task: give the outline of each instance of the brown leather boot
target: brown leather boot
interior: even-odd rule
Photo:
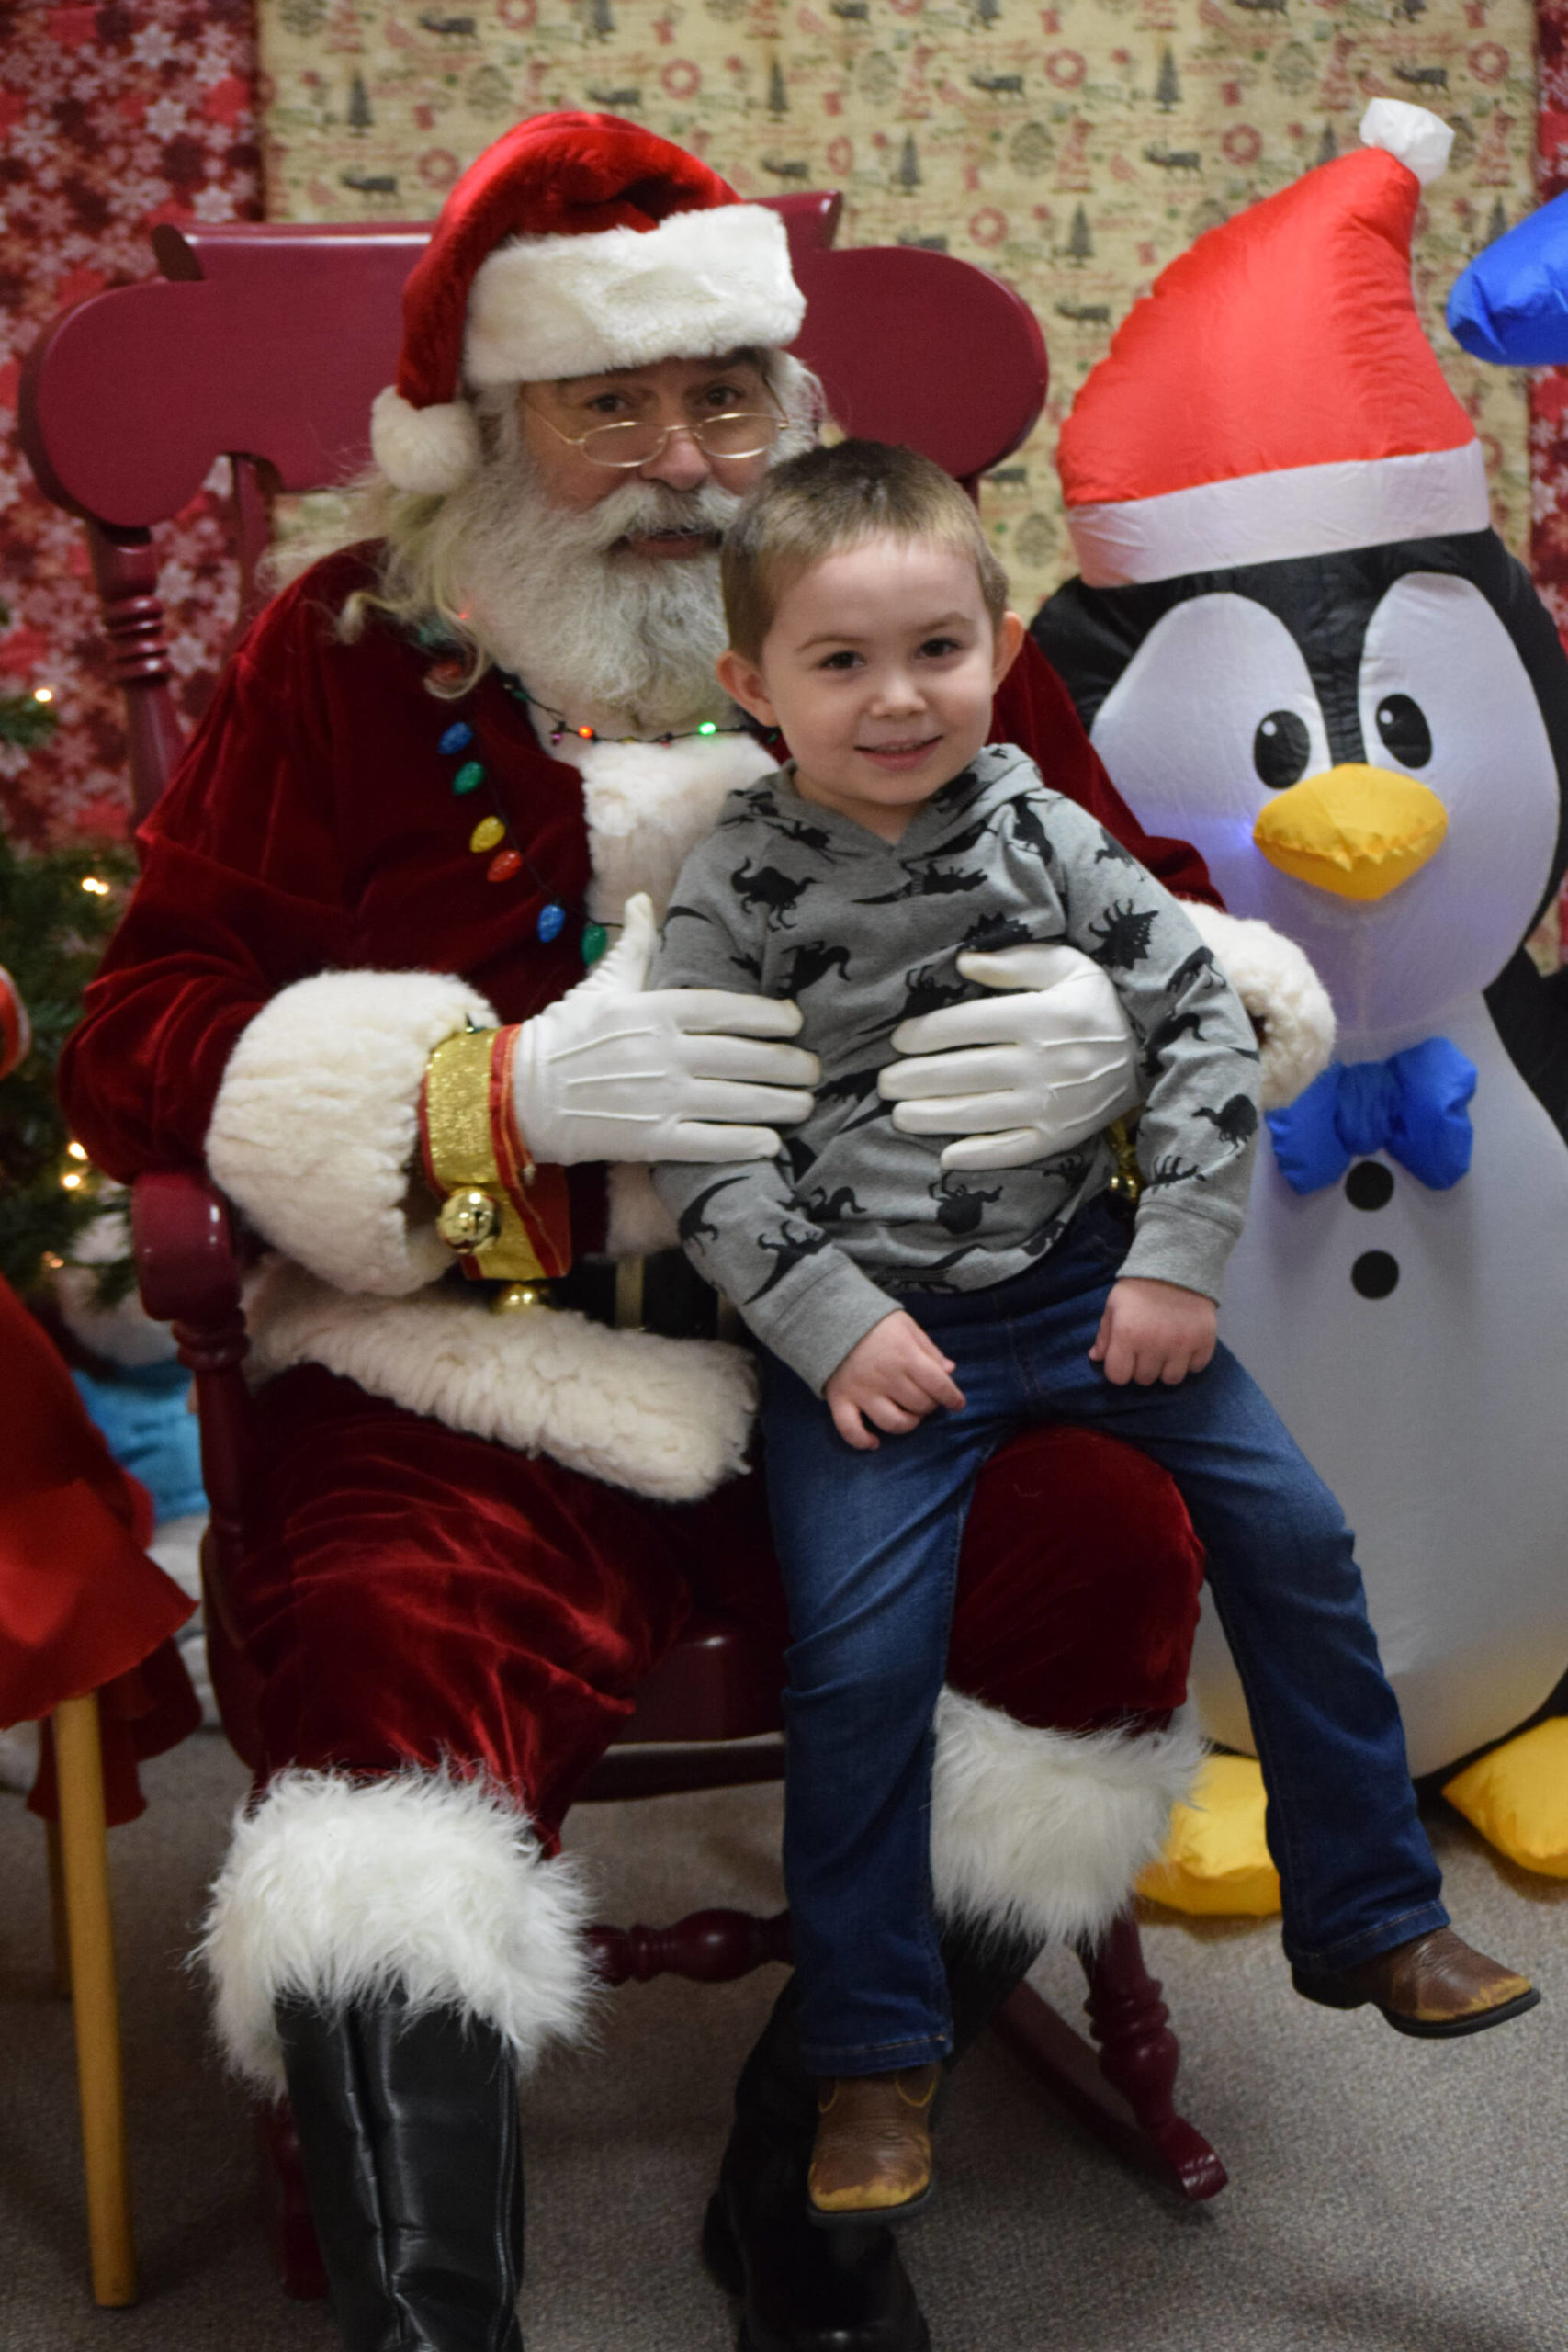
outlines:
[[[933,2188],[929,2114],[941,2075],[940,2065],[932,2064],[898,2072],[861,2077],[829,2077],[819,2084],[818,2125],[808,2176],[808,2197],[813,2220],[828,2223],[873,2216],[885,2221],[905,2217],[927,2202]]]
[[[1450,2038],[1479,2031],[1523,2013],[1538,2004],[1541,1996],[1526,1978],[1469,1947],[1450,1928],[1443,1928],[1402,1943],[1356,1967],[1333,1971],[1292,1970],[1295,1989],[1309,1999],[1335,2008],[1350,2009],[1371,2002],[1401,2032],[1422,2038]]]

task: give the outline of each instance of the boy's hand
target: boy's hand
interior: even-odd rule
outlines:
[[[1117,1385],[1178,1384],[1210,1363],[1217,1341],[1217,1308],[1204,1295],[1155,1278],[1119,1279],[1111,1287],[1098,1333],[1089,1351],[1090,1361],[1102,1364],[1106,1379]]]
[[[884,1431],[901,1434],[911,1430],[939,1405],[961,1410],[966,1400],[952,1380],[953,1361],[943,1356],[919,1325],[907,1312],[896,1311],[871,1329],[840,1363],[826,1384],[824,1395],[840,1435],[856,1450],[875,1450],[880,1442],[863,1419],[863,1414]]]

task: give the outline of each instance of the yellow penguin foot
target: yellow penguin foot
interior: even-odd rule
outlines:
[[[1443,1795],[1502,1855],[1524,1870],[1551,1877],[1568,1878],[1568,1717],[1551,1718],[1483,1755],[1444,1786]]]
[[[1280,1911],[1280,1881],[1264,1838],[1265,1797],[1260,1770],[1255,1758],[1213,1755],[1205,1760],[1190,1801],[1174,1807],[1164,1856],[1144,1871],[1137,1883],[1137,1893],[1171,1909],[1198,1916],[1270,1917]]]

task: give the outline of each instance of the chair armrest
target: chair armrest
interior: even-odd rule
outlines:
[[[195,1173],[163,1171],[137,1178],[131,1189],[130,1223],[139,1284],[143,1306],[153,1319],[181,1324],[197,1332],[230,1325],[240,1311],[243,1264],[229,1203],[208,1179]]]

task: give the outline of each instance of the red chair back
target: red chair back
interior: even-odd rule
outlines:
[[[92,297],[62,314],[31,349],[24,373],[19,415],[23,447],[44,493],[86,523],[100,596],[130,720],[132,784],[139,815],[151,807],[177,760],[184,736],[174,708],[149,528],[186,505],[220,457],[232,463],[243,615],[255,606],[255,566],[266,544],[268,492],[316,491],[349,477],[367,462],[370,401],[395,371],[403,281],[429,236],[427,225],[229,225],[152,232],[163,277]],[[769,200],[784,219],[807,311],[795,353],[822,378],[834,418],[851,432],[917,446],[969,485],[1021,443],[1040,413],[1047,382],[1044,346],[1033,313],[1013,290],[975,266],[920,247],[834,250],[839,197],[802,193]]]

